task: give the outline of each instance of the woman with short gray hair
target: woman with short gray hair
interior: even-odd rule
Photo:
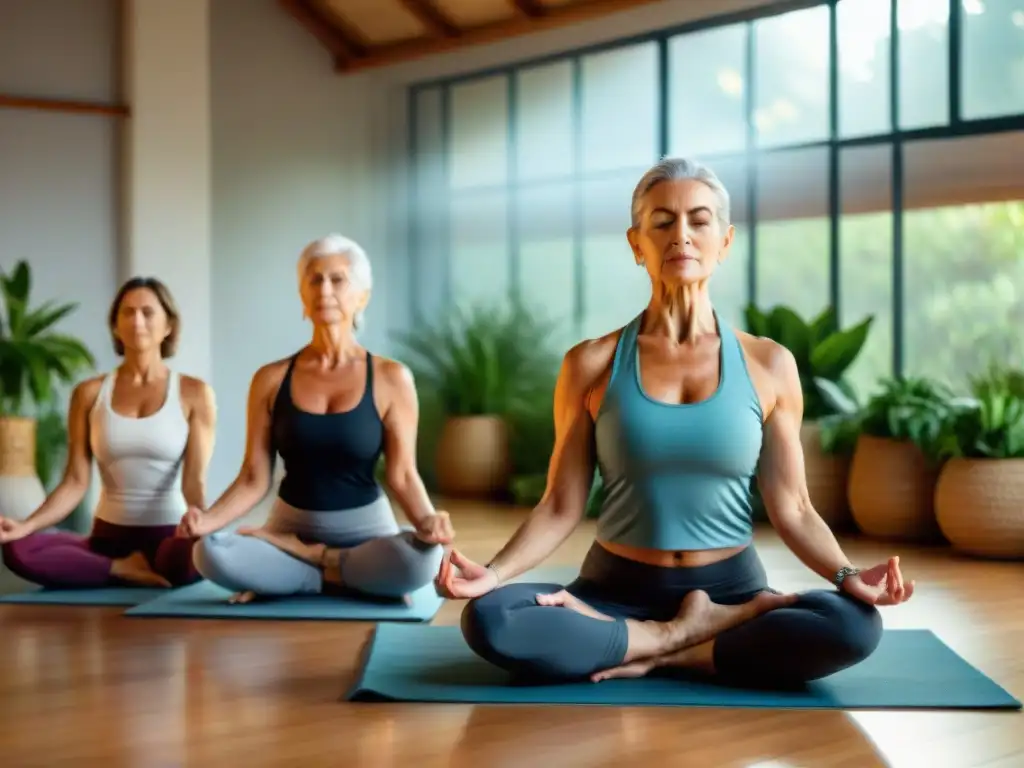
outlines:
[[[195,549],[195,566],[205,578],[235,592],[234,602],[246,602],[258,595],[282,596],[344,590],[373,596],[399,598],[431,583],[453,533],[448,514],[434,509],[417,470],[415,454],[418,414],[417,394],[410,372],[398,362],[371,354],[356,341],[372,289],[372,271],[364,250],[349,238],[333,235],[311,242],[299,257],[297,271],[304,316],[313,326],[312,341],[292,357],[267,364],[257,371],[250,386],[246,451],[240,473],[229,489],[206,511],[190,508],[182,523],[182,534],[202,537]],[[270,490],[274,454],[284,459],[285,475],[266,526],[229,533],[220,530],[250,511]],[[374,472],[383,454],[388,486],[416,529],[402,531]]]
[[[555,391],[556,440],[545,495],[519,530],[486,566],[453,551],[442,563],[436,580],[443,595],[468,599],[461,624],[467,642],[479,656],[518,675],[568,680],[642,676],[658,668],[680,668],[750,687],[799,685],[837,672],[867,658],[881,641],[882,621],[876,606],[897,604],[911,597],[915,584],[904,583],[897,558],[864,570],[854,567],[808,499],[800,434],[803,404],[800,379],[793,354],[779,343],[731,329],[713,308],[708,283],[734,243],[728,192],[710,168],[688,159],[666,159],[649,170],[635,187],[627,239],[636,267],[645,270],[653,287],[649,303],[629,324],[602,337],[577,344],[566,354]],[[753,543],[752,483],[756,476],[770,518],[783,540],[803,563],[834,587],[786,595],[772,590]],[[503,584],[543,562],[569,535],[584,516],[596,464],[606,489],[594,542],[575,581],[569,584]]]

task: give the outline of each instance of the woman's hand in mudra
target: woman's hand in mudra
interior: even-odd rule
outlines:
[[[474,562],[453,549],[443,558],[435,584],[438,594],[449,599],[472,599],[488,593],[498,586],[497,574],[491,569]]]
[[[448,513],[444,511],[437,511],[435,514],[429,515],[418,523],[415,534],[417,538],[426,543],[443,545],[451,543],[455,536],[455,532]]]
[[[910,599],[914,592],[915,581],[904,582],[899,563],[899,556],[890,558],[887,562],[859,572],[846,578],[842,585],[842,590],[854,597],[870,605],[883,606],[897,605]]]

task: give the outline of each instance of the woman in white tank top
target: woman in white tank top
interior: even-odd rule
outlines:
[[[164,361],[175,353],[180,327],[179,312],[166,286],[155,278],[134,278],[121,287],[110,308],[109,323],[115,350],[124,360],[113,372],[83,381],[73,389],[69,411],[69,440],[67,466],[61,483],[32,515],[22,522],[0,517],[0,539],[4,563],[19,577],[49,588],[93,588],[126,584],[169,587],[192,583],[200,578],[192,564],[193,539],[175,536],[178,523],[190,505],[204,507],[206,473],[214,442],[215,406],[212,390],[204,381],[172,371]],[[96,461],[102,485],[90,536],[45,530],[67,518],[82,501],[90,483],[92,459]]]

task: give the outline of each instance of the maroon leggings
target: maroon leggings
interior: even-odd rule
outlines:
[[[20,578],[47,588],[94,588],[123,585],[121,581],[111,575],[112,560],[125,557],[135,552],[143,553],[154,571],[166,578],[174,587],[196,582],[201,578],[192,563],[193,539],[175,537],[176,526],[123,526],[96,519],[89,537],[65,532],[38,532],[2,546],[3,563]]]

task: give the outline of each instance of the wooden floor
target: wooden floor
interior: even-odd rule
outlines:
[[[350,623],[123,619],[116,608],[0,606],[0,765],[10,768],[45,767],[270,766],[472,766],[476,768],[611,766],[627,761],[662,766],[865,768],[881,766],[1010,768],[1024,766],[1024,716],[1020,713],[857,713],[754,710],[350,704],[338,700],[355,675],[354,665],[371,625]],[[927,627],[1018,698],[1024,698],[1024,566],[962,560],[943,550],[919,550],[844,539],[853,560],[867,563],[900,553],[906,573],[918,580],[918,593],[909,604],[885,611],[888,628]],[[509,509],[451,505],[460,547],[471,557],[488,558],[507,537],[523,515]],[[796,589],[821,586],[767,530],[759,533],[759,548],[776,588]],[[589,525],[577,533],[551,562],[578,563],[593,536]],[[456,624],[461,604],[446,604],[435,622]]]

